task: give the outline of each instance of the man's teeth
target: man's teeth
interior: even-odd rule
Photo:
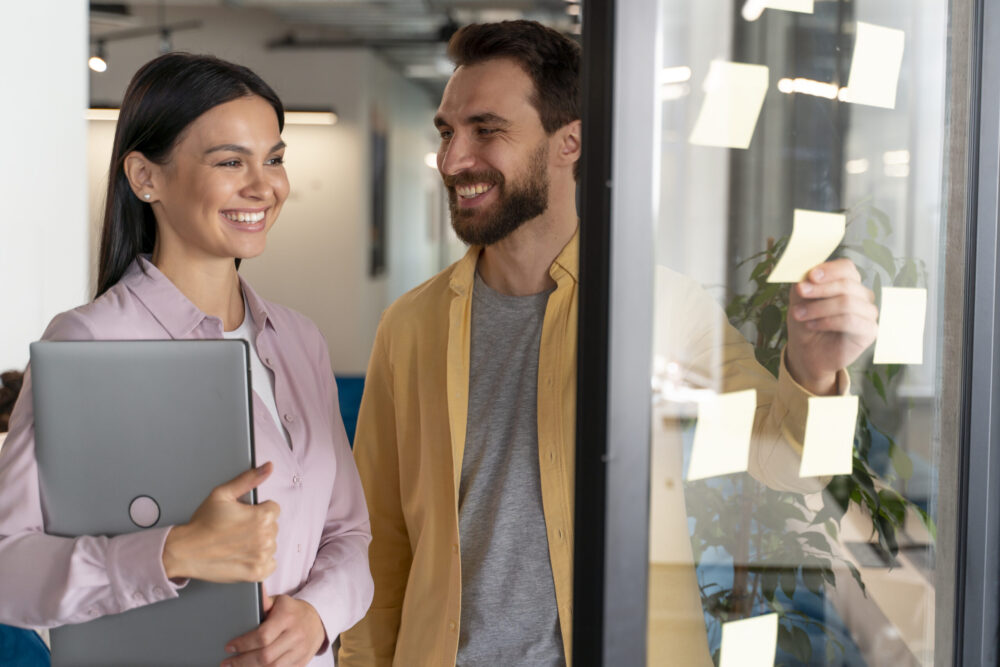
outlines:
[[[255,223],[260,221],[265,218],[265,213],[263,210],[258,212],[223,212],[223,215],[233,222],[250,223]]]
[[[456,186],[455,190],[459,196],[466,198],[474,197],[487,191],[493,186],[490,184],[476,184],[472,185]]]

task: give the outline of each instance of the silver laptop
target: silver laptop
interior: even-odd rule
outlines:
[[[128,341],[40,342],[30,345],[38,469],[46,533],[63,536],[115,535],[186,522],[212,489],[254,465],[251,391],[247,344],[242,341],[229,340],[181,341]],[[52,629],[52,666],[168,666],[217,664],[224,659],[226,642],[256,627],[261,620],[258,584],[216,584],[192,579],[177,597],[81,624]],[[254,494],[245,501],[257,502]]]

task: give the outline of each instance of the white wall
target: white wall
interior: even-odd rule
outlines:
[[[168,22],[196,18],[204,22],[200,29],[176,33],[173,42],[175,49],[216,55],[250,67],[275,88],[288,109],[333,108],[340,118],[335,126],[286,126],[283,136],[288,146],[286,161],[292,192],[279,220],[269,236],[268,249],[261,257],[245,263],[241,272],[263,296],[295,308],[313,319],[327,338],[334,370],[339,374],[363,374],[380,314],[393,299],[438,271],[441,263],[429,213],[441,187],[437,173],[424,165],[425,154],[436,149],[432,117],[438,101],[385,65],[379,57],[368,50],[266,50],[264,44],[285,32],[269,15],[256,10],[215,8],[171,9]],[[374,280],[368,276],[369,232],[371,206],[369,136],[373,108],[386,120],[388,140],[388,271]],[[109,72],[91,75],[92,101],[118,104],[134,70],[157,54],[157,40],[152,37],[111,43],[108,47]],[[110,122],[92,121],[89,170],[92,193],[99,199],[92,208],[96,216],[102,203],[111,138]]]
[[[0,164],[0,190],[5,207],[0,219],[0,283],[3,287],[3,304],[0,310],[0,370],[24,367],[28,360],[28,344],[38,338],[53,315],[81,303],[86,296],[88,247],[87,228],[87,195],[85,179],[86,131],[84,116],[87,103],[86,51],[87,5],[81,2],[65,3],[55,12],[48,3],[20,2],[4,4],[0,29],[0,54],[5,65],[1,80],[0,127],[4,128],[5,158]]]

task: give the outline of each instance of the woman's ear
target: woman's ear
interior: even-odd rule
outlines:
[[[159,166],[149,160],[141,153],[137,151],[133,151],[126,156],[123,162],[123,170],[134,194],[141,202],[152,203],[158,200],[155,183],[158,179]]]
[[[561,128],[557,131],[559,136],[558,149],[558,157],[560,161],[567,165],[573,165],[580,159],[582,146],[581,140],[582,124],[581,120],[574,120]]]

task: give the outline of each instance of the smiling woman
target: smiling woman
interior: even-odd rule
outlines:
[[[241,338],[248,343],[252,370],[255,460],[267,463],[216,486],[186,524],[152,528],[128,535],[68,538],[46,535],[34,448],[34,416],[30,372],[10,421],[10,432],[0,464],[0,623],[39,628],[77,623],[182,596],[185,580],[262,582],[265,620],[258,628],[219,647],[227,665],[307,665],[329,659],[329,642],[363,616],[373,596],[367,554],[370,532],[364,497],[342,424],[326,344],[313,323],[296,312],[260,298],[237,272],[240,259],[258,256],[290,190],[283,163],[283,107],[273,90],[249,69],[206,56],[172,53],[149,62],[136,73],[125,95],[115,135],[100,252],[98,289],[95,301],[55,317],[42,340],[188,339]],[[256,487],[259,505],[245,505],[237,499]]]

